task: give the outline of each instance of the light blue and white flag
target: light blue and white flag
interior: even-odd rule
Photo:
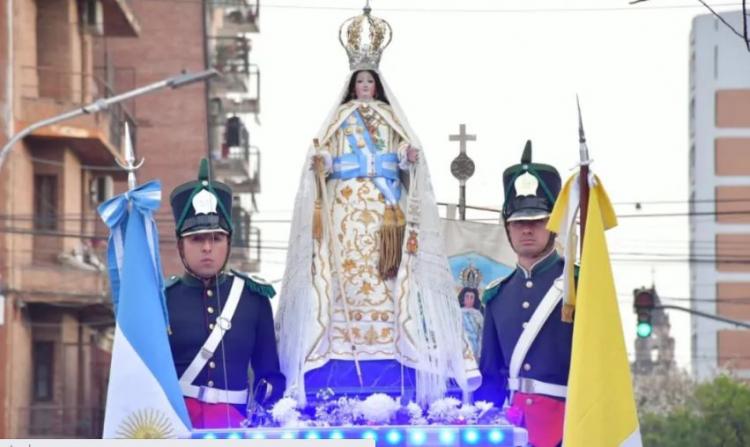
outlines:
[[[99,207],[99,213],[110,229],[109,248],[109,270],[116,313],[116,326],[103,432],[103,438],[172,438],[189,436],[191,424],[179,385],[168,340],[168,326],[159,253],[158,234],[153,214],[161,202],[161,184],[157,181],[152,181],[107,201]]]

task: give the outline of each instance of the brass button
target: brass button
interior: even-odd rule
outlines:
[[[533,286],[533,282],[531,280],[527,280],[525,284],[526,288],[532,288]]]
[[[210,306],[207,309],[207,310],[209,314],[213,314],[214,312],[214,308]]]
[[[531,370],[531,365],[529,363],[525,363],[523,366],[523,368],[526,372],[527,371]]]
[[[524,329],[528,326],[528,322],[523,322],[522,324],[522,328]]]
[[[214,361],[210,361],[209,364],[209,368],[213,368],[212,369],[216,367],[216,365]]]
[[[214,385],[214,381],[210,380],[207,382],[207,386],[209,387],[213,387]]]
[[[524,301],[522,304],[522,306],[524,309],[528,309],[530,307],[530,303],[528,301]]]
[[[213,291],[211,290],[207,290],[206,294],[207,294],[208,297],[212,297],[213,295]]]
[[[527,398],[525,402],[527,406],[528,405],[532,405],[533,401],[531,398]]]
[[[389,315],[385,312],[384,312],[380,314],[381,321],[386,322],[389,320]]]

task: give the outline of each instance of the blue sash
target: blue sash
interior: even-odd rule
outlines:
[[[399,164],[398,155],[394,153],[379,153],[366,126],[358,110],[354,109],[351,115],[357,120],[355,125],[350,124],[348,118],[341,124],[341,129],[345,134],[352,152],[333,158],[333,169],[330,178],[341,179],[348,179],[365,177],[370,178],[378,189],[383,195],[387,204],[394,205],[398,203],[401,193],[399,174]],[[358,147],[356,134],[361,134],[364,140],[367,154]]]

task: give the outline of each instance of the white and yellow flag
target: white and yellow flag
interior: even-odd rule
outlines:
[[[616,215],[601,182],[594,176],[589,176],[590,191],[577,291],[573,300],[575,307],[573,342],[564,427],[563,446],[568,447],[641,447],[642,445],[629,365],[607,246],[604,231],[617,225]],[[575,231],[575,225],[570,225],[570,204],[577,202],[576,188],[579,176],[575,174],[566,184],[554,208],[548,227],[554,232]],[[560,236],[562,241],[575,241],[564,232]]]

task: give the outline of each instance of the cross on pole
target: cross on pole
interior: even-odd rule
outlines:
[[[466,181],[473,175],[475,168],[474,162],[466,153],[466,143],[469,141],[476,141],[478,136],[466,133],[466,125],[462,123],[459,128],[459,134],[449,135],[449,141],[455,141],[459,142],[460,154],[451,162],[451,172],[454,177],[459,180],[460,185],[459,194],[459,212],[460,220],[465,220],[466,200]]]

